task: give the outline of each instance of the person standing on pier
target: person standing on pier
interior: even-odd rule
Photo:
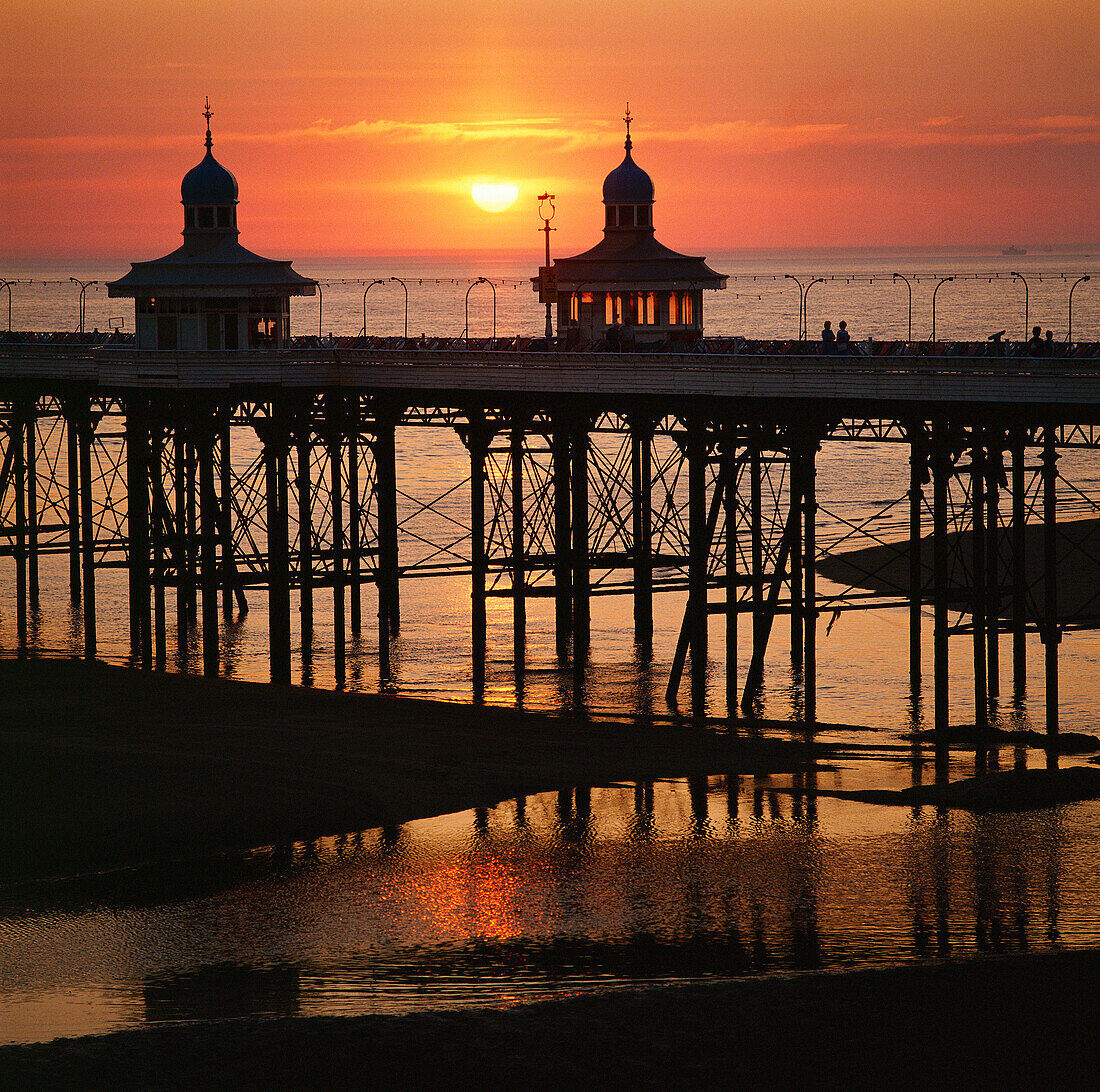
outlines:
[[[1042,337],[1042,331],[1040,326],[1037,325],[1032,328],[1032,335],[1026,343],[1026,349],[1029,355],[1034,358],[1039,358],[1043,357],[1047,354]]]
[[[822,350],[822,355],[833,355],[835,348],[836,336],[831,328],[831,321],[825,320],[821,334]]]
[[[836,352],[841,355],[846,355],[851,352],[850,335],[847,329],[846,321],[842,320],[839,324],[838,330],[836,336]]]

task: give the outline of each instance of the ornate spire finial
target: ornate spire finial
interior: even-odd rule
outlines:
[[[629,109],[629,102],[626,103],[626,111],[623,119],[626,124],[626,132],[625,149],[629,152],[632,147],[632,142],[630,136],[630,123],[633,120]]]
[[[210,108],[209,99],[207,95],[205,102],[205,108],[203,113],[207,123],[206,136],[206,147],[208,150],[212,148],[212,138],[210,124],[210,120],[212,116],[212,112]]]

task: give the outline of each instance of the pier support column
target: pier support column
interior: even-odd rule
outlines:
[[[15,559],[17,638],[20,654],[25,653],[28,639],[27,529],[27,465],[26,430],[28,414],[25,404],[21,402],[16,404],[9,430],[8,441],[13,463],[15,495],[15,534],[13,549]]]
[[[27,504],[26,514],[27,524],[26,550],[28,574],[28,596],[30,609],[36,616],[40,608],[39,545],[39,527],[37,461],[37,399],[31,399],[27,407],[26,420],[26,470]]]
[[[351,636],[357,643],[362,634],[362,606],[361,593],[363,560],[361,536],[362,518],[362,504],[359,463],[361,421],[358,395],[354,394],[349,397],[350,405],[345,408],[348,433],[348,573]]]
[[[730,425],[723,429],[720,451],[722,466],[720,476],[724,483],[722,502],[725,530],[725,554],[724,558],[725,580],[725,697],[728,716],[736,716],[738,691],[738,632],[739,610],[737,506],[737,432],[735,426]]]
[[[817,628],[816,581],[816,517],[818,506],[816,499],[816,455],[818,448],[816,441],[811,439],[802,454],[803,467],[800,475],[802,486],[804,525],[803,529],[804,615],[803,633],[804,645],[803,677],[804,681],[804,721],[809,728],[816,724],[816,642]]]
[[[77,430],[71,408],[66,407],[67,498],[69,584],[70,602],[73,607],[78,606],[81,601],[79,471],[79,460]]]
[[[216,472],[214,453],[217,432],[211,423],[195,441],[198,448],[200,569],[202,612],[201,638],[203,657],[203,675],[214,676],[219,674],[220,660],[219,570],[217,552],[219,478]]]
[[[754,660],[763,654],[760,645],[764,622],[764,586],[762,508],[762,476],[761,433],[758,426],[753,426],[750,431],[749,441],[750,501],[751,585],[753,653]]]
[[[652,653],[653,621],[652,492],[652,458],[651,447],[654,428],[653,421],[647,417],[635,417],[630,420],[633,563],[633,614],[635,643],[644,658],[648,659]]]
[[[380,640],[384,629],[388,641],[400,632],[399,563],[396,461],[396,426],[401,416],[399,409],[389,406],[376,410],[376,436],[374,448],[378,527],[378,569],[377,573],[380,616],[379,629]]]
[[[555,417],[551,439],[554,507],[554,560],[556,653],[560,662],[568,657],[572,630],[572,575],[571,554],[570,437],[567,425],[561,417]]]
[[[1004,473],[1002,449],[1002,433],[998,430],[987,430],[986,516],[987,520],[986,547],[986,588],[987,594],[986,649],[988,698],[992,701],[998,698],[1000,693],[999,678],[1000,670],[999,645],[1001,608],[999,550],[1000,536],[999,529],[1000,485]]]
[[[80,414],[77,425],[80,499],[81,553],[84,648],[84,658],[89,661],[95,661],[97,649],[96,616],[95,547],[95,529],[93,515],[91,458],[95,427],[98,419],[85,407]]]
[[[709,548],[706,491],[706,473],[708,453],[707,423],[699,418],[691,418],[688,423],[687,447],[689,528],[688,605],[688,628],[691,665],[691,707],[693,716],[704,716],[706,701],[706,671],[708,655],[708,604],[707,567]]]
[[[128,552],[128,592],[131,659],[148,671],[152,666],[152,656],[150,623],[149,538],[149,432],[146,413],[140,399],[134,398],[126,407],[127,522]]]
[[[471,528],[471,619],[473,696],[475,702],[483,702],[485,694],[487,640],[486,635],[486,587],[487,565],[485,538],[485,466],[491,431],[482,421],[472,421],[464,437],[470,456],[471,501],[470,506]]]
[[[167,507],[164,496],[163,475],[164,471],[165,430],[162,420],[158,417],[150,421],[150,462],[149,485],[151,498],[150,507],[150,541],[152,561],[153,636],[155,668],[159,671],[165,671],[167,666],[166,601],[165,596]]]
[[[932,449],[933,511],[934,693],[934,728],[945,729],[949,724],[949,677],[948,560],[947,517],[950,480],[953,474],[953,463],[946,433],[946,426],[941,422],[933,426]]]
[[[571,475],[572,521],[573,662],[574,686],[574,702],[578,701],[584,690],[585,669],[590,649],[590,586],[588,486],[589,431],[587,419],[574,427],[572,442]]]
[[[922,576],[922,516],[924,496],[923,487],[928,480],[928,463],[927,442],[923,422],[915,422],[909,428],[910,454],[909,518],[909,669],[911,694],[915,696],[920,692],[922,677],[922,605],[923,599]]]
[[[188,647],[188,633],[190,618],[187,584],[190,574],[187,520],[187,492],[186,453],[187,443],[182,430],[177,422],[175,429],[173,446],[175,527],[174,548],[176,575],[176,599],[177,647],[181,660],[186,658]]]
[[[526,629],[526,559],[523,480],[524,456],[524,443],[527,421],[526,417],[515,417],[512,421],[510,440],[511,484],[511,568],[513,611],[513,661],[517,682],[517,697],[522,688],[522,676],[525,669]]]
[[[313,591],[314,587],[313,530],[312,525],[313,495],[311,465],[310,421],[308,412],[302,414],[298,421],[295,438],[296,464],[296,490],[299,531],[298,548],[300,632],[301,651],[303,663],[303,684],[308,686],[313,679],[308,669],[312,659],[313,631]]]
[[[336,688],[342,688],[346,681],[346,636],[345,553],[343,515],[343,488],[342,483],[343,441],[339,419],[342,415],[337,411],[338,421],[329,421],[330,434],[327,440],[330,482],[330,509],[332,544],[332,601],[333,623],[333,654]]]
[[[797,674],[804,666],[803,568],[802,512],[799,506],[799,519],[797,523],[798,539],[791,551],[788,576],[790,599],[790,652],[792,668]],[[791,442],[789,453],[789,473],[788,477],[792,506],[803,504],[795,497],[802,497],[804,489],[805,455],[803,441],[799,438]]]
[[[266,499],[268,588],[269,594],[269,652],[272,683],[291,683],[290,585],[288,527],[288,460],[289,434],[273,406],[271,418],[256,423],[256,430],[263,445]]]
[[[1046,732],[1054,736],[1058,731],[1059,692],[1058,647],[1061,640],[1061,633],[1058,617],[1057,582],[1057,461],[1059,457],[1055,447],[1056,437],[1055,427],[1047,424],[1043,431],[1042,473],[1044,541],[1044,611],[1043,634],[1046,685],[1045,706]]]
[[[1021,430],[1013,433],[1011,440],[1012,465],[1012,613],[1013,683],[1014,702],[1022,702],[1026,692],[1026,631],[1027,619],[1026,596],[1027,586],[1026,553],[1026,515],[1027,511],[1025,462],[1026,434]]]
[[[974,427],[971,454],[972,589],[971,593],[972,619],[975,725],[980,728],[988,727],[988,699],[986,665],[987,598],[986,591],[986,538],[985,485],[986,477],[985,434],[983,429]]]

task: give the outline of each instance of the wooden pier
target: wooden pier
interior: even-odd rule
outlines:
[[[692,711],[704,711],[709,614],[726,617],[725,684],[729,708],[751,713],[772,631],[781,616],[789,620],[791,656],[803,676],[802,717],[815,723],[818,615],[828,611],[908,605],[911,684],[920,690],[923,607],[932,606],[934,722],[947,725],[950,634],[969,618],[975,724],[984,725],[1001,686],[1000,637],[1010,637],[1012,686],[1019,692],[1026,672],[1025,633],[1039,632],[1045,654],[1047,730],[1058,727],[1058,647],[1063,627],[1093,620],[1059,615],[1056,588],[1060,449],[1100,446],[1100,369],[1094,353],[1054,360],[956,355],[815,356],[701,348],[692,353],[575,353],[464,346],[441,348],[344,347],[248,352],[149,352],[114,346],[67,346],[0,343],[0,556],[13,560],[19,647],[28,644],[28,616],[41,598],[41,556],[67,554],[70,598],[81,607],[85,657],[96,658],[96,573],[104,567],[124,567],[127,577],[132,657],[146,669],[165,668],[172,616],[179,643],[197,623],[206,674],[221,672],[220,619],[259,593],[268,595],[271,679],[292,681],[292,592],[298,592],[300,656],[308,661],[318,601],[331,598],[337,684],[347,671],[346,639],[362,633],[362,585],[376,585],[379,674],[390,677],[390,643],[401,627],[401,577],[459,572],[470,577],[473,693],[481,701],[485,689],[486,599],[500,594],[512,599],[515,671],[523,677],[527,600],[553,597],[557,652],[582,681],[594,595],[631,595],[637,646],[651,653],[654,594],[687,591],[687,605],[666,694],[675,705],[687,670]],[[908,445],[908,585],[889,596],[856,589],[825,601],[818,591],[817,454],[822,443],[846,440]],[[462,534],[411,557],[402,549],[398,429],[453,429],[468,452],[469,481],[440,483],[443,490],[468,489]],[[1026,577],[1027,524],[1044,527],[1043,578],[1038,589]],[[745,678],[737,677],[738,614],[752,616],[752,656]]]

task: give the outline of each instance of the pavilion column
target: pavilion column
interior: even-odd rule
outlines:
[[[922,616],[923,588],[922,559],[922,519],[924,496],[923,487],[928,479],[928,453],[923,422],[914,422],[909,429],[910,451],[909,519],[909,669],[911,695],[919,695],[922,678]]]

